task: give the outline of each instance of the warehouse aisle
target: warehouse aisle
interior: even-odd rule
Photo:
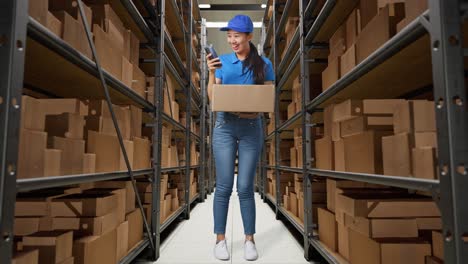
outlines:
[[[254,263],[285,264],[283,263],[296,264],[309,263],[304,259],[302,246],[291,234],[281,221],[276,220],[273,210],[261,200],[259,194],[255,194],[257,209],[257,227],[256,242],[260,257],[256,262],[249,262],[244,260],[243,255],[243,243],[244,237],[238,198],[235,190],[231,198],[230,207],[226,232],[231,254],[231,260],[225,262],[216,260],[212,254],[214,239],[212,232],[213,221],[212,214],[212,206],[214,194],[209,195],[205,202],[195,206],[191,213],[191,219],[188,221],[183,221],[165,241],[161,244],[161,258],[155,263],[159,264],[220,263]]]

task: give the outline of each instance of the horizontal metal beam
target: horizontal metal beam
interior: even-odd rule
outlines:
[[[145,36],[148,41],[148,42],[152,42],[155,40],[155,36],[138,10],[135,5],[131,0],[120,0],[120,1],[127,10],[128,12],[139,28]]]
[[[60,176],[46,177],[26,179],[18,179],[16,185],[17,191],[22,192],[43,189],[48,188],[59,187],[77,184],[109,180],[122,179],[129,178],[128,171],[121,171],[119,172],[98,173],[90,174],[84,174],[72,175]],[[148,174],[152,173],[153,169],[147,169],[143,170],[139,170],[133,171],[134,176],[139,176]]]
[[[426,191],[437,191],[439,188],[439,181],[435,180],[423,179],[407,177],[385,175],[369,174],[362,173],[344,172],[326,170],[316,169],[308,169],[309,176],[314,175],[340,179],[351,180],[383,185],[415,190]]]
[[[184,212],[185,209],[184,206],[181,206],[178,210],[167,219],[162,224],[160,228],[160,233],[161,233]]]
[[[290,57],[294,50],[294,46],[296,45],[299,40],[300,33],[300,29],[301,28],[297,27],[295,33],[292,38],[290,43],[287,47],[286,46],[287,50],[278,67],[278,72],[282,72],[288,63]]]
[[[290,63],[288,67],[284,73],[279,72],[279,75],[276,77],[280,80],[278,84],[277,89],[282,89],[284,85],[290,76],[295,67],[297,67],[297,63],[299,62],[301,52],[299,49]]]
[[[289,222],[295,227],[298,232],[302,234],[304,233],[304,229],[302,225],[296,221],[297,220],[292,217],[291,217],[289,213],[284,207],[280,206],[279,205],[279,210],[288,221]]]
[[[305,41],[306,44],[311,44],[322,26],[331,13],[336,3],[336,0],[327,0],[321,11],[312,25],[306,36]]]
[[[290,167],[284,166],[280,166],[279,165],[278,170],[290,172],[297,173],[303,173],[303,168]]]
[[[286,130],[295,122],[300,118],[302,117],[302,111],[295,113],[290,119],[289,119],[276,129],[281,132],[281,131]]]
[[[287,1],[283,9],[284,10],[279,21],[278,27],[276,29],[276,34],[275,39],[278,39],[283,31],[286,24],[287,19],[288,19],[290,8],[292,4],[293,1],[298,1],[296,0],[287,0]]]
[[[309,240],[310,245],[328,262],[326,263],[333,264],[340,264],[340,262],[328,252],[328,250],[323,247],[321,243],[318,242],[316,238],[312,237],[310,237]]]

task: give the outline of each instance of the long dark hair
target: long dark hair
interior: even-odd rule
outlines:
[[[264,84],[265,80],[265,63],[261,56],[259,55],[257,50],[255,46],[252,42],[249,42],[250,50],[250,52],[246,59],[243,62],[243,74],[245,73],[244,70],[247,69],[248,71],[252,71],[254,82],[256,84]]]

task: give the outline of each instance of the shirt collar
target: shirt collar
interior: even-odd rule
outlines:
[[[231,63],[234,64],[238,62],[240,62],[240,61],[237,57],[235,53],[236,52],[232,52],[230,56]]]

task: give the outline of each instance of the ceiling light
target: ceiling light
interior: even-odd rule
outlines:
[[[199,4],[199,8],[203,9],[207,9],[211,8],[211,5],[209,4]]]
[[[261,4],[261,8],[264,8],[262,9],[266,8],[267,5],[265,4]]]

